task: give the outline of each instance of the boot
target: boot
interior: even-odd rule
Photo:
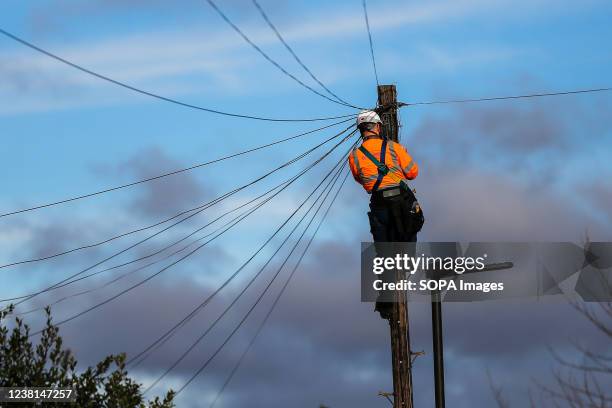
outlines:
[[[393,304],[388,302],[383,302],[377,301],[375,304],[375,311],[379,312],[380,315],[382,319],[390,320],[392,317]]]

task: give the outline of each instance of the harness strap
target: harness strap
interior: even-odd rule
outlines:
[[[389,167],[385,164],[385,160],[387,144],[387,140],[383,139],[380,156],[381,157],[380,161],[370,152],[362,146],[359,147],[359,150],[371,161],[375,164],[378,170],[378,176],[376,181],[371,191],[377,191],[383,179],[389,172]]]

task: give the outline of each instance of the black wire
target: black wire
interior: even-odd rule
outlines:
[[[147,226],[133,230],[120,234],[114,236],[98,242],[85,245],[42,257],[36,258],[0,265],[0,269],[2,269],[18,265],[43,261],[51,259],[78,251],[93,248],[130,235],[150,229],[163,224],[190,212],[198,210],[204,207],[209,208],[211,202],[202,205],[188,210],[183,211],[171,217]],[[143,180],[115,188],[116,189],[125,187],[154,179],[155,178]],[[333,126],[347,121],[342,121],[330,126]],[[101,192],[86,195],[89,196],[102,193]],[[172,174],[171,173],[167,173],[169,174],[158,176],[157,178]],[[186,171],[186,169],[177,171],[177,172]],[[114,189],[106,190],[107,191],[111,191]],[[65,200],[64,202],[72,200]],[[322,128],[316,130],[322,130]],[[228,197],[220,196],[226,198]]]
[[[164,257],[129,271],[113,279],[98,287],[75,293],[64,297],[48,305],[51,306],[72,298],[76,297],[102,289],[117,281],[137,272],[159,263],[180,253],[197,243],[222,230],[224,230],[206,243],[209,243],[227,231],[228,227],[246,218],[256,210],[260,208],[268,202],[274,195],[250,209],[242,213],[213,231],[191,242],[180,249]],[[259,199],[282,186],[288,184],[283,189],[303,175],[306,171],[302,170],[298,175],[294,176],[255,198],[231,210],[226,212],[220,216],[175,242],[147,255],[129,261],[122,264],[115,265],[68,282],[73,283],[108,271],[126,266],[154,256],[176,245],[222,218],[226,215],[239,209]],[[21,316],[38,311],[44,310],[47,306],[40,307],[16,314]],[[67,285],[57,286],[56,289],[62,287]]]
[[[344,115],[332,117],[312,118],[295,119],[291,118],[271,118],[225,112],[188,103],[140,89],[128,84],[119,81],[93,71],[50,52],[43,49],[7,31],[0,28],[0,33],[11,39],[20,43],[36,51],[90,75],[138,93],[180,106],[225,116],[265,121],[280,122],[307,122],[331,120],[345,118],[353,115]]]
[[[340,167],[337,173],[328,185],[329,189],[325,194],[317,209],[291,250],[282,263],[278,268],[270,281],[238,325],[226,340],[208,360],[179,391],[179,393],[188,386],[191,381],[201,373],[212,360],[218,354],[249,316],[265,295],[282,270],[293,253],[300,243],[303,237],[316,217],[316,216],[338,180],[342,167]],[[259,274],[269,263],[287,241],[301,223],[316,204],[317,199],[304,215],[300,221],[281,244],[277,251],[275,252],[249,284],[250,285]],[[201,336],[187,351],[182,357],[183,358],[202,340],[204,336]],[[233,303],[245,292],[243,290]],[[147,389],[151,389],[155,384],[154,384]],[[215,323],[220,320],[221,316]],[[247,286],[245,290],[249,287]]]
[[[223,11],[211,0],[205,0],[228,25],[242,37],[244,41],[248,43],[253,48],[264,58],[278,69],[284,74],[302,86],[315,94],[328,100],[334,103],[358,109],[363,109],[351,104],[337,101],[319,92],[303,82],[292,74],[290,73],[266,53],[245,34],[239,27],[235,25]]]
[[[118,256],[181,223],[203,211],[203,210],[212,206],[241,190],[262,180],[277,171],[295,162],[309,154],[326,143],[340,136],[351,128],[349,127],[321,143],[280,166],[242,186],[235,189],[201,206],[197,207],[198,211],[193,213],[169,226],[106,258],[89,267],[74,274],[41,291],[31,294],[12,298],[2,299],[0,301],[9,301],[22,299],[14,305],[18,305],[48,291],[55,290],[83,279],[82,278],[71,280],[77,276],[81,275],[86,272],[105,262]],[[183,212],[170,218],[171,219],[175,218],[180,215],[194,210],[192,209]],[[158,225],[164,223],[164,221],[153,225]],[[149,227],[140,229],[148,229]]]
[[[113,279],[98,287],[75,293],[65,296],[48,305],[52,306],[67,300],[102,289],[126,277],[172,257],[210,236],[218,232],[240,218],[243,219],[259,208],[264,205],[271,199],[298,179],[315,164],[311,164],[307,169],[299,171],[296,175],[292,176],[281,183],[275,186],[256,197],[222,214],[213,220],[200,227],[178,240],[158,250],[138,258],[133,259],[124,263],[112,266],[81,277],[68,282],[71,284],[100,274],[105,272],[123,267],[157,255],[173,247],[218,221],[227,215],[240,209],[262,198],[280,188],[281,190],[252,208],[245,211],[220,227],[209,233],[192,241],[188,244],[166,256],[157,260],[129,271]],[[44,310],[47,306],[43,306],[23,312],[14,313],[21,316],[38,311]],[[56,289],[68,285],[64,284],[57,287]]]
[[[184,251],[198,242],[218,232],[249,212],[251,209],[245,211],[236,217],[209,233],[192,241],[176,251],[159,259],[124,273],[100,286],[68,295],[60,298],[47,306],[53,306],[70,299],[100,290],[126,277],[170,258]],[[226,212],[220,216],[186,236],[161,249],[127,262],[109,267],[84,276],[74,280],[71,283],[101,274],[102,273],[123,267],[157,255],[169,249],[229,214],[254,202],[286,184],[296,177],[300,177],[299,173],[298,176],[293,176],[290,178],[255,198],[233,209]],[[23,312],[13,313],[17,315],[22,316],[46,309],[46,305]],[[264,201],[261,205],[268,201]]]
[[[108,257],[85,269],[80,271],[45,289],[29,295],[12,298],[2,299],[0,301],[9,301],[22,299],[14,305],[18,305],[48,291],[57,289],[73,282],[67,282],[70,280],[81,275],[107,261],[116,257],[164,232],[204,211],[206,209],[218,203],[239,191],[248,187],[260,181],[281,169],[290,165],[311,153],[319,147],[334,139],[339,137],[352,127],[352,125],[342,131],[303,153],[276,168],[244,185],[237,188],[201,206],[195,208],[197,211],[181,219],[167,227]],[[159,225],[169,220],[190,212],[195,209],[191,209],[174,216],[167,220],[160,222],[154,225]],[[151,227],[141,228],[141,230],[150,228]]]
[[[340,167],[332,183],[330,180],[331,187],[321,201],[316,211],[297,240],[293,247],[280,266],[279,266],[274,275],[257,299],[237,325],[210,357],[198,369],[182,387],[178,389],[175,395],[179,395],[210,363],[227,344],[248,318],[270,288],[272,284],[278,276],[295,250],[299,245],[306,232],[309,228],[333,188],[341,173],[342,167]],[[285,239],[281,245],[281,248],[284,244],[294,232],[294,229]],[[196,344],[202,339],[200,338],[193,346]],[[303,217],[304,220],[307,214],[307,212]],[[312,205],[316,205],[316,200]]]
[[[376,63],[374,55],[374,50],[372,37],[369,22],[368,14],[367,9],[366,0],[363,0],[362,2],[365,20],[368,36],[372,62],[376,81],[377,86],[379,86],[379,80],[377,70]]]
[[[349,103],[341,98],[322,83],[298,56],[289,44],[285,40],[276,27],[269,18],[257,0],[252,0],[252,2],[258,10],[261,15],[267,24],[275,34],[277,37],[296,61],[310,76],[316,82],[330,95],[340,102],[346,105],[353,106]]]
[[[129,187],[170,176],[189,171],[212,164],[236,157],[269,147],[291,140],[305,136],[353,120],[351,118],[328,125],[276,141],[212,160],[205,162],[196,164],[189,167],[177,170],[156,176],[143,179],[118,186],[108,188],[98,191],[72,197],[54,202],[43,204],[28,208],[22,209],[0,214],[0,218],[31,211],[58,205],[110,192]],[[27,262],[17,262],[15,263],[0,266],[2,268]],[[37,259],[40,260],[49,259],[50,257]],[[34,259],[28,262],[34,262]]]
[[[128,365],[134,363],[135,366],[141,363],[153,352],[171,338],[177,331],[194,317],[200,311],[226,286],[253,260],[278,233],[295,214],[301,207],[300,205],[294,212],[275,232],[259,249],[252,254],[250,258],[245,261],[227,280],[191,312],[175,325],[167,331],[149,346],[135,356],[129,359],[127,363]],[[139,358],[141,360],[136,362]]]
[[[323,197],[319,209],[329,194],[340,174],[343,166],[337,167],[344,162],[346,158],[342,157],[339,163],[334,166],[327,175],[332,175],[334,169],[338,167],[338,171],[323,190],[320,196],[316,198],[312,204],[302,216],[275,251],[241,291],[208,328],[182,353],[180,357],[173,362],[160,376],[143,391],[144,395],[153,388],[183,360],[212,330],[223,318],[227,313],[238,301],[261,274],[307,217],[310,212],[314,208],[321,197]],[[255,305],[261,300],[282,269],[289,258],[299,243],[306,230],[304,231],[291,251],[280,266],[264,291],[260,295]],[[312,195],[312,194],[304,201],[306,202]],[[313,219],[319,211],[313,215]],[[312,219],[306,228],[312,223]],[[319,184],[317,188],[323,184]]]
[[[201,303],[181,320],[157,339],[150,345],[133,357],[129,358],[127,362],[128,365],[133,364],[137,365],[139,364],[150,355],[150,351],[155,349],[165,343],[168,339],[174,335],[179,328],[183,326],[189,321],[198,313],[226,286],[252,261],[283,228],[313,194],[317,191],[318,187],[322,184],[329,175],[329,173],[301,204],[276,230],[256,251],[252,253],[250,257],[218,288]],[[140,361],[136,362],[137,359],[141,359]]]
[[[247,217],[243,217],[215,236],[181,258],[168,265],[152,275],[109,298],[87,309],[60,321],[55,325],[58,326],[73,320],[114,300],[126,293],[147,282],[173,266],[184,260],[221,235]],[[345,138],[321,158],[316,161],[310,168],[314,167],[317,163],[321,161],[337,147],[347,139]],[[34,336],[41,333],[42,329],[33,333],[29,336]],[[351,135],[356,132],[354,130]],[[266,202],[270,200],[270,197]]]
[[[605,88],[599,88],[565,91],[541,93],[519,95],[492,97],[484,98],[464,99],[442,100],[431,101],[411,102],[406,103],[400,102],[398,105],[399,107],[406,106],[429,105],[440,104],[466,103],[488,101],[529,98],[553,96],[568,95],[585,93],[604,92],[612,91],[612,87],[607,87]]]
[[[282,296],[310,247],[320,228],[337,198],[342,188],[348,177],[349,172],[347,171],[344,179],[335,194],[304,249],[286,281],[277,295],[264,318],[261,322],[252,338],[236,363],[212,402],[209,408],[213,408],[220,397],[229,384],[244,360],[246,356],[254,344],[257,338],[272,314]]]
[[[96,309],[114,300],[128,292],[140,286],[192,255],[198,251],[203,247],[223,233],[239,223],[242,220],[240,220],[230,226],[221,233],[200,245],[190,252],[182,257],[166,266],[160,270],[135,284],[123,290],[117,294],[82,311],[60,321],[54,324],[60,326]],[[318,163],[337,147],[347,139],[345,138],[340,142],[330,151],[317,161]],[[43,332],[42,329],[31,334],[30,337],[37,335]],[[355,134],[354,130],[350,135]]]
[[[72,294],[61,298],[53,303],[49,304],[50,307],[69,299],[73,298],[102,289],[126,277],[170,258],[184,251],[195,244],[222,230],[240,218],[246,214],[250,214],[251,209],[244,212],[230,221],[224,224],[220,227],[205,235],[192,241],[188,244],[166,256],[152,262],[146,264],[122,274],[106,283],[101,286]],[[126,266],[154,256],[168,249],[210,225],[225,215],[238,209],[236,208],[226,213],[186,236],[175,242],[147,255],[129,261],[124,263],[100,270],[71,281],[70,284],[101,274],[105,272]],[[26,312],[16,313],[18,315],[23,315],[43,310],[47,307],[43,306]],[[59,288],[67,285],[57,286]]]

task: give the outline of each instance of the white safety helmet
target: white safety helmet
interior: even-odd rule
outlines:
[[[357,127],[364,123],[382,123],[382,122],[379,116],[375,111],[369,110],[363,110],[365,111],[361,111],[357,117],[356,123]]]

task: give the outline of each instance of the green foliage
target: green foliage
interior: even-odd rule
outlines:
[[[66,407],[93,408],[173,408],[174,392],[170,390],[162,400],[158,396],[153,400],[145,402],[140,389],[140,385],[129,378],[125,365],[125,354],[108,356],[94,367],[90,367],[81,372],[77,372],[77,362],[71,351],[65,348],[57,326],[53,325],[49,308],[47,311],[47,323],[38,343],[34,345],[30,339],[30,328],[22,319],[16,318],[14,327],[10,330],[4,323],[12,310],[0,311],[0,387],[21,387],[25,386],[36,387],[71,388],[76,390],[77,404],[57,403],[42,404],[37,406],[60,408]],[[11,406],[32,406],[28,404],[11,404]]]

